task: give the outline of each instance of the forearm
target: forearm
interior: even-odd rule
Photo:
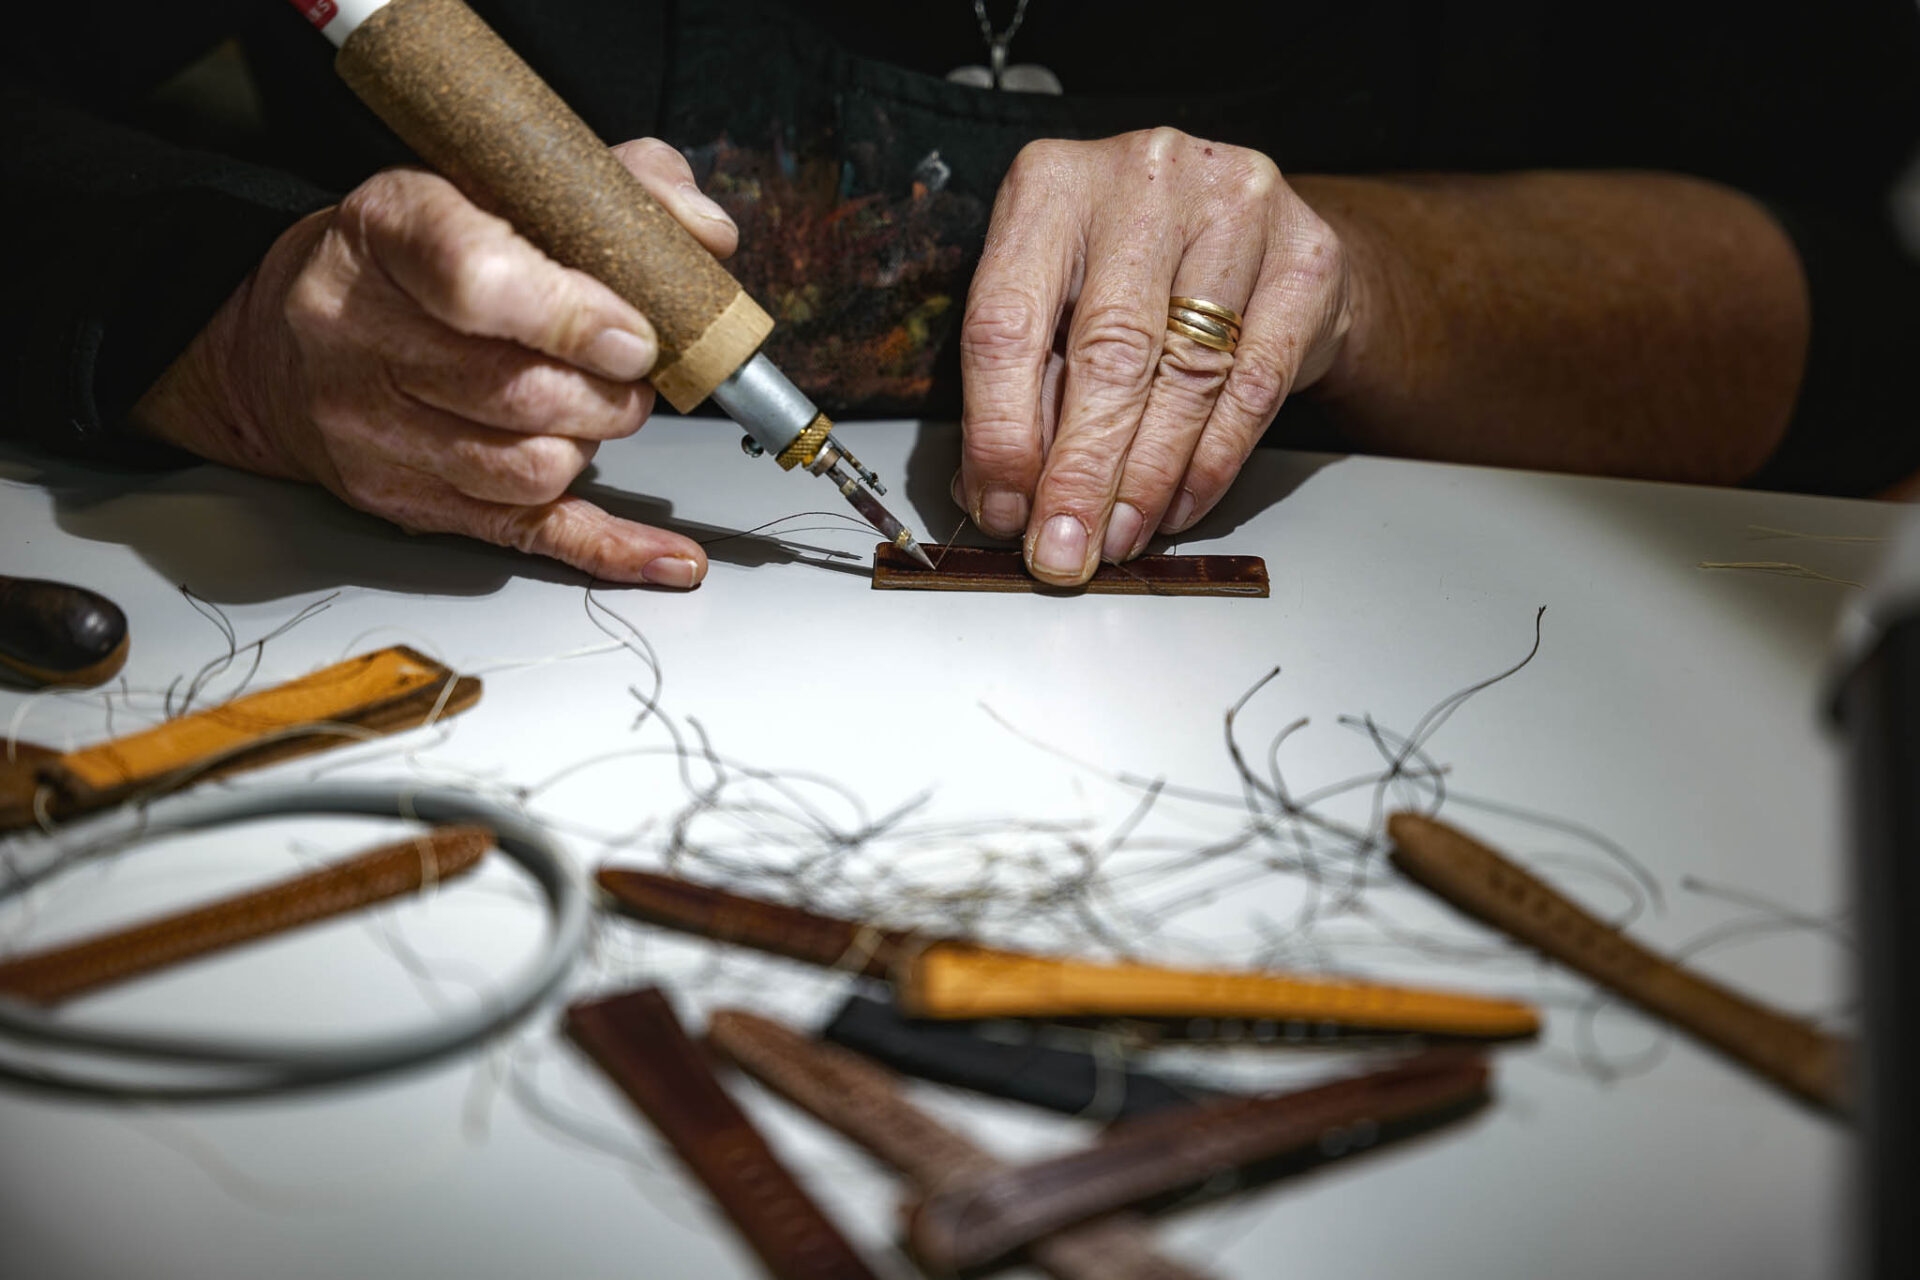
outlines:
[[[1734,483],[1752,474],[1779,443],[1793,411],[1807,351],[1810,312],[1801,265],[1790,239],[1762,206],[1735,191],[1694,179],[1658,174],[1541,172],[1488,177],[1290,178],[1296,190],[1341,236],[1351,275],[1352,328],[1333,366],[1307,393],[1321,399],[1354,445],[1369,450],[1488,464],[1607,473],[1706,483]]]

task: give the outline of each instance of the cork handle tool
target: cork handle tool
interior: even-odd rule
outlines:
[[[291,0],[339,48],[335,68],[350,87],[428,164],[499,212],[551,258],[601,279],[649,318],[658,336],[659,357],[650,381],[673,408],[684,414],[711,397],[748,432],[742,446],[752,455],[772,454],[784,469],[800,468],[833,482],[856,510],[900,549],[933,567],[911,532],[876,500],[886,487],[832,435],[832,422],[758,350],[774,324],[724,268],[638,183],[598,137],[523,60],[460,0]]]

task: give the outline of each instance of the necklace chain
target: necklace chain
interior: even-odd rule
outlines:
[[[973,0],[973,8],[983,37],[990,47],[1006,48],[1022,24],[1029,4],[1029,0],[1018,0],[1012,19],[1004,31],[996,34],[987,13],[984,0]]]

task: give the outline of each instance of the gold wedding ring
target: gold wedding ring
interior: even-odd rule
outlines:
[[[1229,353],[1234,351],[1241,333],[1242,318],[1238,312],[1221,304],[1204,299],[1175,295],[1169,301],[1167,328],[1213,350]]]

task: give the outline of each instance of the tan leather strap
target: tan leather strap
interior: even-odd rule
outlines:
[[[949,1129],[908,1101],[892,1073],[856,1053],[806,1037],[779,1023],[741,1010],[715,1012],[709,1022],[708,1043],[771,1089],[864,1148],[930,1193],[959,1178],[985,1175],[1006,1166],[960,1134]],[[1144,1223],[1132,1214],[1117,1214],[1034,1241],[1029,1251],[1034,1262],[1059,1280],[1198,1280],[1199,1273],[1157,1254]]]
[[[80,941],[0,961],[0,992],[47,1006],[103,986],[306,925],[418,890],[423,885],[455,877],[475,867],[493,840],[491,832],[477,826],[447,826],[389,844],[269,886]]]
[[[871,1280],[871,1271],[785,1168],[717,1080],[700,1048],[686,1035],[665,996],[656,987],[571,1006],[564,1021],[567,1034],[588,1053],[671,1144],[773,1274],[781,1280]]]
[[[1316,1151],[1329,1156],[1368,1145],[1383,1132],[1455,1114],[1484,1100],[1487,1074],[1484,1062],[1474,1056],[1438,1050],[1389,1069],[1289,1094],[1218,1101],[1160,1113],[1110,1129],[1100,1143],[1067,1155],[961,1179],[926,1196],[911,1216],[908,1238],[916,1256],[929,1270],[944,1275],[986,1264],[1063,1227],[1201,1183],[1224,1172],[1274,1158]]]
[[[1635,943],[1490,847],[1441,822],[1414,813],[1397,813],[1389,821],[1394,866],[1454,906],[1533,947],[1696,1036],[1723,1053],[1816,1105],[1841,1112],[1848,1110],[1849,1042],[1734,992]]]
[[[909,1016],[935,1018],[1029,1017],[1044,1018],[1117,1017],[1241,1018],[1326,1023],[1352,1028],[1482,1037],[1515,1037],[1535,1034],[1540,1023],[1534,1008],[1520,1002],[1424,989],[1257,973],[1194,971],[1133,964],[1103,964],[941,944],[922,949],[894,973],[900,1006]]]
[[[199,762],[230,754],[250,744],[297,727],[338,720],[353,713],[453,679],[451,671],[409,650],[395,647],[363,655],[282,684],[203,711],[176,718],[145,731],[65,754],[59,767],[92,790],[103,791],[151,783]]]

